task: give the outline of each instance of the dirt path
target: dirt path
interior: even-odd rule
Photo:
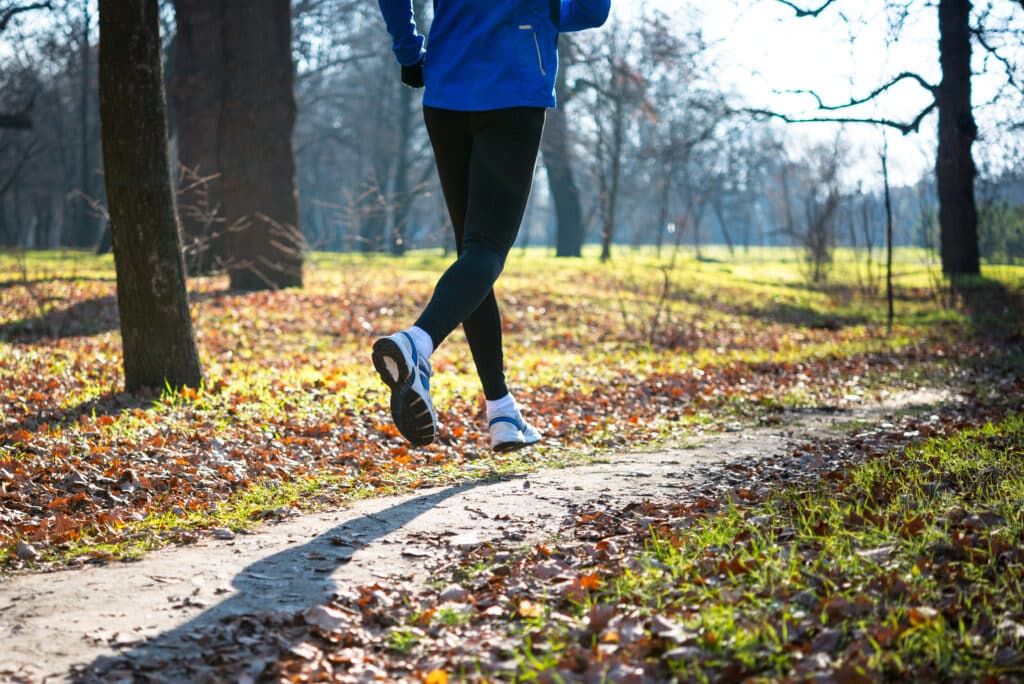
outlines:
[[[195,648],[188,636],[227,615],[298,611],[325,602],[339,587],[364,585],[381,578],[399,576],[412,583],[429,581],[432,567],[446,554],[491,540],[527,544],[556,536],[573,505],[602,500],[617,505],[637,499],[670,499],[682,492],[731,486],[728,465],[745,459],[787,457],[797,443],[835,433],[835,424],[850,421],[881,421],[888,412],[949,400],[939,393],[919,393],[832,414],[813,413],[796,415],[787,424],[711,436],[695,448],[611,455],[606,462],[579,468],[541,471],[498,482],[474,483],[361,502],[343,510],[303,516],[226,540],[205,539],[197,544],[154,552],[141,561],[50,573],[16,576],[0,583],[0,682],[68,681],[71,667],[99,662],[118,653],[130,653],[134,662],[157,662],[180,649]],[[118,681],[116,666],[108,681]]]

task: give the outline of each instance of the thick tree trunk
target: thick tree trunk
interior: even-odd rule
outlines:
[[[131,391],[144,387],[198,386],[202,378],[188,306],[179,230],[169,168],[165,94],[163,89],[158,0],[100,0],[100,108],[105,179],[113,237],[126,390]]]
[[[556,85],[556,93],[562,107],[553,109],[548,112],[542,143],[544,164],[547,172],[550,192],[554,202],[557,218],[556,257],[581,257],[585,234],[579,191],[574,178],[569,125],[564,106],[569,98],[569,89],[566,82],[566,68],[559,69]],[[559,53],[560,62],[565,66],[568,62],[567,56],[560,44]]]
[[[300,230],[292,137],[295,120],[294,71],[291,49],[291,17],[289,0],[231,0],[223,27],[226,78],[221,123],[218,134],[218,161],[222,173],[220,187],[224,216],[228,226],[229,270],[232,288],[248,291],[302,286],[303,242]]]
[[[971,102],[971,51],[970,16],[971,4],[969,0],[941,0],[939,4],[940,56],[943,78],[936,95],[939,118],[939,134],[936,170],[939,203],[940,245],[943,273],[948,276],[970,275],[980,273],[977,220],[974,186],[976,171],[971,152],[977,133]]]
[[[187,267],[192,274],[207,274],[219,266],[226,258],[224,246],[224,224],[219,193],[218,138],[225,77],[224,50],[222,36],[226,9],[224,0],[174,0],[177,33],[173,77],[169,88],[176,121],[178,160],[184,172],[179,201]]]

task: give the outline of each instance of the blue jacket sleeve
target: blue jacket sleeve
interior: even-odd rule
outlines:
[[[608,17],[610,9],[610,0],[560,0],[561,9],[558,30],[562,32],[570,32],[599,27],[604,24]]]
[[[424,38],[417,32],[413,12],[412,0],[378,0],[380,9],[384,18],[387,29],[392,38],[392,48],[398,62],[404,66],[410,66],[415,64],[422,58]]]

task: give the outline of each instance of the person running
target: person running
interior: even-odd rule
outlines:
[[[529,196],[547,108],[554,107],[558,33],[600,27],[607,19],[611,0],[434,0],[434,18],[427,41],[418,32],[411,0],[378,0],[404,84],[423,89],[423,115],[435,158],[437,171],[455,235],[457,259],[441,276],[427,305],[411,328],[374,341],[372,356],[374,366],[391,392],[390,409],[397,428],[411,444],[422,447],[435,441],[439,422],[430,396],[431,354],[458,326],[462,324],[485,395],[491,446],[497,452],[511,451],[539,441],[542,436],[524,418],[505,381],[500,311],[492,289],[515,242]]]

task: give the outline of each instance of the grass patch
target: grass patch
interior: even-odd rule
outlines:
[[[531,647],[519,653],[523,681],[581,674],[564,664],[578,661],[594,666],[587,652],[607,659],[606,669],[628,665],[658,678],[673,676],[689,681],[712,681],[722,677],[796,681],[819,675],[853,681],[862,679],[971,680],[1024,675],[1024,417],[1019,416],[871,460],[846,472],[834,472],[822,481],[774,493],[763,503],[702,511],[707,504],[674,511],[667,519],[654,510],[643,553],[620,564],[600,562],[600,544],[586,572],[601,576],[601,587],[561,605],[570,618],[529,626],[534,640],[544,643],[544,658]]]

